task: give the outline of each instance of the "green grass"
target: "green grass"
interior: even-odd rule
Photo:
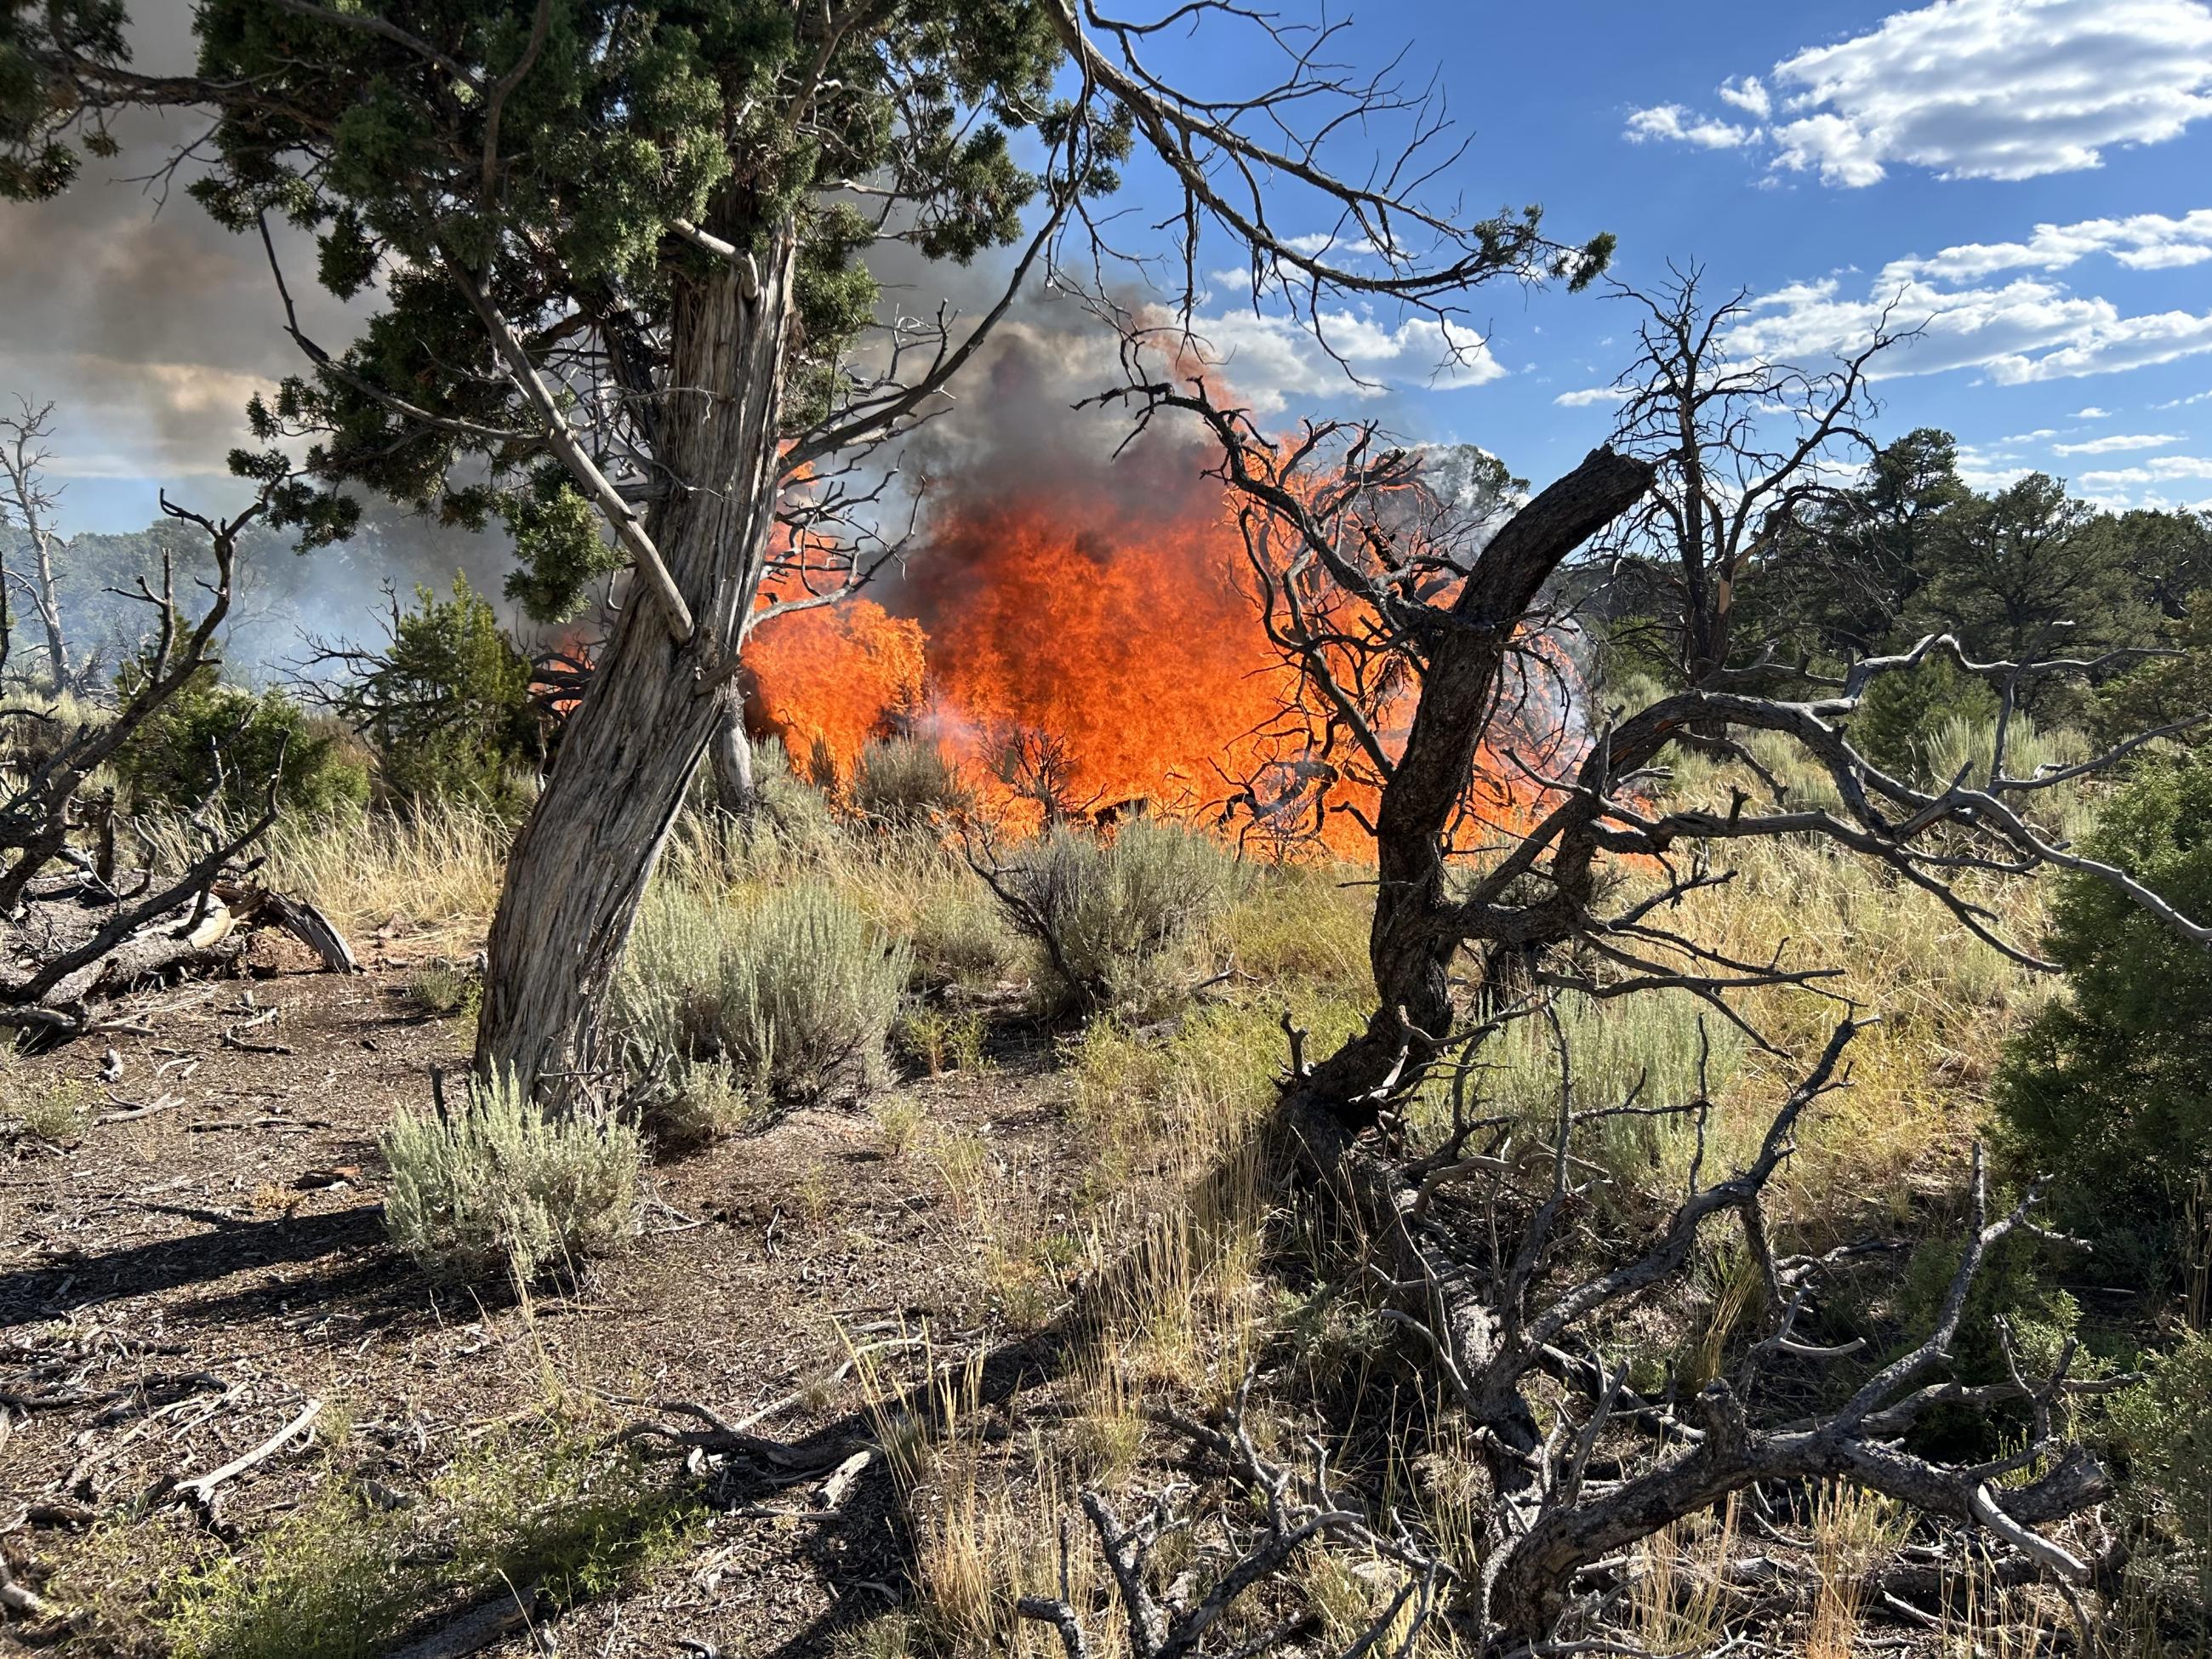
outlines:
[[[535,1437],[517,1432],[482,1444],[436,1476],[414,1502],[398,1509],[373,1504],[335,1459],[299,1507],[237,1553],[222,1555],[173,1582],[155,1618],[174,1659],[372,1659],[441,1609],[449,1613],[493,1594],[526,1593],[535,1585],[557,1607],[605,1595],[635,1582],[655,1564],[680,1558],[695,1541],[706,1517],[701,1501],[631,1455],[602,1450],[599,1437],[574,1425],[552,1421]]]
[[[88,1082],[38,1069],[14,1047],[0,1048],[0,1121],[12,1134],[57,1144],[74,1141],[83,1134],[100,1101],[98,1092]]]

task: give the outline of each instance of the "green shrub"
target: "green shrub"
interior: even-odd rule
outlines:
[[[2152,1549],[2136,1551],[2130,1570],[2194,1595],[2200,1615],[2212,1614],[2212,1333],[2186,1333],[2179,1346],[2149,1363],[2147,1381],[2113,1401],[2112,1421],[2131,1466],[2120,1500],[2123,1511],[2144,1530]]]
[[[2155,1232],[2177,1214],[2212,1152],[2212,955],[2174,933],[2112,886],[2087,875],[2067,875],[2058,886],[2046,951],[2067,973],[2067,986],[2008,1047],[1996,1078],[1996,1100],[2010,1151],[2021,1164],[2060,1176],[2075,1219],[2114,1241],[2147,1224]],[[2147,769],[2112,799],[2083,848],[2088,857],[2119,866],[2191,917],[2212,917],[2212,762],[2174,761]]]
[[[811,1098],[839,1085],[869,1087],[884,1076],[886,1042],[910,972],[910,951],[889,938],[846,898],[827,886],[809,883],[769,894],[747,905],[722,903],[666,884],[648,898],[617,983],[616,1020],[629,1048],[633,1070],[642,1079],[681,1079],[686,1066],[718,1061],[755,1100]]]
[[[1853,745],[1879,769],[1907,781],[1927,782],[1934,777],[1934,749],[1948,721],[1962,715],[1970,722],[1992,722],[1999,707],[1996,697],[1981,680],[1966,675],[1948,656],[1927,659],[1912,669],[1878,676],[1868,688],[1847,730]]]
[[[855,764],[848,797],[854,810],[865,817],[898,830],[925,826],[941,816],[951,817],[967,810],[972,800],[943,750],[934,744],[908,738],[866,743]]]
[[[698,1146],[757,1126],[762,1119],[760,1107],[726,1061],[681,1060],[670,1063],[665,1074],[641,1092],[641,1121],[662,1146],[675,1147]]]
[[[1244,885],[1244,870],[1221,842],[1176,823],[1142,818],[1124,823],[1109,836],[1062,823],[1019,850],[995,878],[1015,924],[1037,941],[1062,1006],[1138,1008],[1155,1000],[1183,977],[1196,948]]]
[[[733,839],[732,851],[755,868],[784,870],[794,864],[823,862],[836,848],[836,822],[826,793],[793,771],[781,739],[773,738],[750,743],[754,783],[754,809],[742,818],[730,821],[724,826]],[[702,803],[713,800],[716,789],[704,766],[697,785]]]
[[[402,1506],[370,1502],[335,1445],[323,1478],[307,1485],[298,1503],[239,1549],[224,1549],[163,1586],[159,1613],[164,1650],[179,1659],[368,1659],[392,1651],[431,1614],[434,1620],[456,1605],[539,1584],[556,1607],[617,1589],[681,1554],[702,1519],[699,1501],[632,1451],[607,1449],[605,1433],[558,1420],[500,1434],[467,1451]]]
[[[402,1107],[380,1143],[391,1174],[385,1217],[392,1241],[432,1275],[477,1280],[508,1273],[526,1281],[550,1265],[575,1263],[608,1251],[629,1234],[635,1204],[641,1153],[635,1130],[612,1120],[546,1113],[509,1079],[489,1085],[472,1082],[462,1109],[422,1116]]]
[[[458,800],[514,813],[527,807],[526,772],[544,757],[539,725],[530,699],[532,665],[507,635],[489,603],[457,575],[448,599],[423,585],[416,588],[416,609],[402,613],[394,599],[388,645],[367,657],[343,690],[342,708],[374,747],[386,794],[402,801]]]
[[[924,985],[991,986],[1013,975],[1024,955],[1023,941],[1010,930],[1002,910],[964,866],[957,871],[958,880],[931,884],[913,910],[909,928],[918,981]]]
[[[322,817],[359,810],[368,798],[368,775],[340,726],[312,719],[298,703],[275,690],[258,693],[222,683],[210,669],[186,683],[145,722],[118,752],[114,762],[136,811],[190,811],[213,796],[219,811],[234,818],[256,817],[263,808],[270,778],[282,771],[276,798],[286,811]],[[126,696],[135,666],[122,678]]]
[[[465,1012],[473,1013],[481,1000],[482,984],[477,975],[464,965],[441,960],[421,968],[410,977],[406,988],[408,997],[423,1013],[441,1018]]]

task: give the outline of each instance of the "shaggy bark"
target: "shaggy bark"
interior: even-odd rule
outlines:
[[[687,390],[667,399],[660,435],[663,465],[693,487],[665,495],[644,526],[695,623],[687,640],[672,639],[666,609],[635,586],[561,739],[559,759],[510,859],[488,948],[488,969],[474,1063],[480,1073],[571,1080],[597,1066],[595,1017],[653,869],[706,746],[726,716],[723,688],[733,672],[741,623],[751,611],[775,519],[779,423],[793,311],[793,245],[787,234],[778,240],[757,282],[732,263],[684,288],[671,328],[669,384]]]

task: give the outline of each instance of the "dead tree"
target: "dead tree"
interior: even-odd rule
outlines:
[[[2055,1428],[2065,1372],[1975,1397],[2020,1401],[2035,1419],[2032,1448],[2016,1465],[1958,1468],[1911,1458],[1897,1443],[1913,1419],[1960,1392],[1936,1379],[1975,1269],[1990,1245],[2030,1225],[2026,1206],[1990,1221],[1978,1156],[1965,1256],[1941,1321],[1910,1357],[1864,1377],[1842,1407],[1795,1423],[1751,1414],[1747,1378],[1698,1398],[1686,1421],[1662,1423],[1668,1455],[1603,1485],[1589,1472],[1593,1446],[1625,1417],[1656,1422],[1587,1341],[1590,1321],[1679,1274],[1703,1228],[1734,1221],[1762,1276],[1769,1325],[1759,1363],[1798,1353],[1793,1332],[1822,1267],[1782,1257],[1761,1217],[1761,1197],[1802,1115],[1830,1085],[1856,1024],[1845,1021],[1747,1169],[1687,1194],[1650,1247],[1601,1278],[1540,1295],[1559,1212],[1584,1193],[1571,1144],[1583,1124],[1637,1104],[1581,1109],[1565,1094],[1548,1146],[1549,1187],[1528,1194],[1498,1119],[1462,1121],[1443,1147],[1424,1154],[1403,1144],[1403,1103],[1442,1065],[1472,1067],[1502,1022],[1538,1015],[1561,992],[1607,1000],[1667,988],[1694,996],[1773,1053],[1737,1006],[1750,990],[1823,987],[1839,972],[1788,957],[1739,958],[1671,922],[1679,901],[1730,878],[1713,862],[1735,840],[1798,837],[1879,864],[2015,962],[2044,966],[1961,884],[2055,869],[2109,883],[2185,938],[2212,946],[2212,932],[2123,871],[2088,859],[2039,829],[2032,803],[2179,727],[2142,734],[2080,764],[2015,775],[2008,742],[2021,697],[2046,678],[2104,673],[2120,659],[1977,661],[1948,635],[1851,665],[1839,684],[1801,701],[1696,685],[1630,710],[1572,709],[1575,738],[1540,750],[1514,735],[1543,666],[1537,644],[1555,623],[1545,585],[1579,543],[1630,510],[1653,483],[1655,465],[1604,448],[1531,500],[1480,545],[1424,545],[1439,519],[1376,506],[1376,493],[1419,488],[1418,463],[1364,427],[1321,424],[1276,441],[1194,380],[1181,385],[1136,374],[1115,397],[1199,418],[1219,441],[1224,479],[1244,496],[1246,542],[1289,657],[1314,684],[1307,704],[1377,777],[1376,910],[1369,943],[1376,1000],[1365,1029],[1315,1064],[1295,1033],[1282,1123],[1311,1175],[1353,1206],[1389,1253],[1389,1290],[1481,1443],[1496,1497],[1497,1538],[1470,1614],[1498,1652],[1539,1647],[1583,1609],[1584,1572],[1623,1547],[1757,1480],[1842,1478],[1989,1531],[2039,1570],[2084,1580],[2087,1565],[2033,1529],[2096,1503],[2108,1488],[2102,1473]],[[1940,654],[1993,688],[2000,706],[1989,768],[1926,787],[1889,775],[1852,746],[1848,726],[1869,685]],[[1667,799],[1665,760],[1675,747],[1734,761],[1745,781],[1712,805]],[[1413,708],[1401,740],[1385,741],[1373,719],[1371,665],[1387,657],[1413,679]],[[1789,743],[1819,769],[1831,799],[1794,799],[1760,767],[1746,738]],[[1530,1386],[1543,1372],[1573,1381],[1586,1407],[1562,1444],[1538,1435]],[[1502,832],[1469,808],[1477,755],[1522,791],[1525,820]],[[1314,580],[1334,583],[1344,605],[1327,629],[1314,627]],[[1462,1211],[1450,1189],[1469,1179],[1492,1182],[1489,1201]],[[1498,1231],[1517,1207],[1525,1218],[1516,1243]],[[1999,1490],[1996,1476],[2021,1470],[2034,1478]]]
[[[1614,384],[1624,400],[1613,444],[1653,464],[1653,487],[1611,529],[1596,550],[1618,602],[1650,610],[1656,653],[1671,659],[1681,685],[1723,690],[1765,669],[1767,651],[1749,663],[1741,657],[1739,601],[1748,585],[1777,590],[1790,573],[1773,567],[1814,540],[1801,532],[1808,514],[1840,499],[1845,483],[1875,448],[1861,425],[1874,411],[1868,376],[1875,359],[1908,337],[1882,325],[1828,369],[1807,368],[1735,349],[1732,335],[1753,322],[1746,291],[1709,307],[1701,292],[1703,273],[1692,266],[1656,293],[1615,284],[1615,295],[1646,313],[1638,326],[1638,356]]]
[[[1322,1542],[1392,1565],[1401,1577],[1381,1614],[1346,1652],[1409,1652],[1421,1627],[1435,1619],[1485,1655],[1603,1650],[1610,1611],[1635,1577],[1623,1553],[1665,1527],[1763,1482],[1779,1492],[1822,1480],[1844,1480],[1991,1535],[1999,1571],[2052,1574],[2069,1588],[2110,1581],[2112,1560],[2087,1559],[2039,1530],[2110,1496],[2110,1477],[2069,1435],[2069,1401],[2128,1386],[2131,1377],[2074,1378],[2072,1344],[2039,1376],[2008,1346],[2009,1381],[1969,1387],[1940,1376],[1988,1254],[2014,1234],[2034,1234],[2035,1192],[1993,1215],[1977,1148],[1959,1261],[1930,1328],[1895,1359],[1869,1365],[1863,1341],[1823,1347],[1800,1336],[1821,1290],[1861,1252],[1849,1245],[1818,1256],[1785,1255],[1773,1239],[1762,1202],[1806,1115],[1845,1080],[1841,1060],[1863,1021],[1844,1018],[1806,1077],[1779,1107],[1748,1164],[1705,1185],[1705,1100],[1653,1108],[1632,1100],[1582,1106],[1565,1061],[1557,1111],[1550,1120],[1462,1115],[1443,1143],[1422,1158],[1401,1159],[1326,1121],[1307,1120],[1312,1148],[1369,1215],[1383,1218],[1372,1269],[1386,1316],[1415,1334],[1479,1451],[1489,1500],[1476,1559],[1453,1561],[1404,1514],[1374,1516],[1357,1493],[1334,1488],[1320,1442],[1310,1440],[1312,1470],[1296,1475],[1259,1457],[1243,1425],[1243,1397],[1218,1430],[1166,1410],[1154,1413],[1267,1501],[1267,1522],[1207,1591],[1164,1601],[1144,1576],[1148,1551],[1173,1522],[1165,1499],[1132,1525],[1095,1492],[1082,1499],[1139,1655],[1188,1654],[1233,1600],[1276,1573],[1297,1547]],[[1640,1300],[1668,1293],[1710,1231],[1738,1230],[1765,1291],[1767,1324],[1733,1370],[1683,1401],[1641,1396],[1628,1387],[1626,1363],[1598,1358],[1596,1336]],[[1675,1117],[1698,1137],[1686,1192],[1645,1243],[1601,1273],[1565,1273],[1565,1218],[1601,1179],[1574,1149],[1586,1133],[1625,1113]],[[2021,1449],[1984,1462],[1942,1461],[1910,1451],[1900,1442],[1935,1408],[2023,1408],[2030,1430]],[[1765,1384],[1788,1371],[1789,1395],[1802,1398],[1807,1372],[1857,1364],[1839,1407],[1761,1423]],[[1063,1597],[1025,1600],[1024,1615],[1054,1625],[1071,1656],[1088,1651],[1082,1613]],[[1237,1650],[1258,1655],[1301,1631],[1295,1618]]]
[[[56,537],[53,516],[61,491],[46,481],[45,465],[50,453],[42,445],[52,434],[52,403],[35,407],[19,395],[17,413],[0,417],[0,529],[13,517],[29,543],[33,570],[28,580],[0,568],[0,632],[11,626],[5,585],[12,580],[27,592],[39,616],[46,637],[47,687],[58,693],[70,684],[72,670],[61,617],[52,559]],[[0,644],[0,660],[4,660],[5,644]]]
[[[259,809],[244,822],[227,822],[216,810],[222,779],[203,802],[167,829],[116,815],[112,799],[86,799],[84,786],[176,697],[216,665],[215,642],[234,589],[239,537],[267,511],[268,490],[230,519],[211,519],[161,498],[162,512],[207,535],[215,567],[205,609],[189,624],[180,616],[171,562],[166,558],[159,592],[141,578],[132,598],[151,607],[151,638],[117,708],[88,721],[69,721],[55,710],[23,707],[0,712],[0,722],[38,731],[37,741],[15,744],[30,757],[7,777],[0,799],[0,908],[9,961],[0,970],[0,1025],[69,1034],[95,1028],[100,1020],[88,1003],[94,990],[215,960],[239,920],[275,920],[309,942],[332,966],[353,965],[342,938],[313,907],[265,893],[247,881],[260,860],[248,855],[276,820],[278,776],[265,780]],[[144,857],[130,876],[118,875],[114,838],[118,827],[138,842]]]

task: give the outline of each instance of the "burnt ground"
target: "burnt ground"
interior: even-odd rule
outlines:
[[[397,1105],[428,1101],[432,1071],[465,1062],[468,1021],[424,1018],[407,995],[408,965],[397,951],[355,978],[315,973],[285,945],[261,942],[252,975],[141,994],[126,1005],[155,1034],[112,1039],[121,1073],[100,1085],[106,1039],[82,1041],[32,1063],[96,1086],[101,1112],[175,1099],[149,1116],[93,1126],[63,1150],[19,1141],[0,1169],[0,1394],[13,1434],[0,1441],[0,1541],[19,1583],[79,1591],[89,1576],[125,1602],[159,1592],[179,1557],[205,1558],[210,1538],[245,1539],[309,1499],[331,1464],[298,1441],[222,1486],[204,1515],[170,1488],[254,1449],[318,1400],[400,1491],[465,1448],[562,1401],[614,1424],[676,1399],[738,1419],[823,1378],[860,1342],[927,1329],[934,1355],[994,1352],[987,1394],[1007,1396],[1028,1361],[994,1302],[975,1218],[939,1148],[957,1143],[966,1168],[1010,1179],[1048,1220],[1068,1202],[1082,1164],[1057,1106],[1046,1040],[1013,1036],[992,1066],[903,1083],[894,1097],[925,1116],[910,1146],[854,1105],[818,1108],[650,1169],[642,1237],[579,1285],[489,1298],[432,1285],[384,1237],[377,1138]],[[799,1451],[787,1461],[732,1459],[674,1559],[558,1617],[561,1650],[608,1655],[812,1656],[837,1650],[842,1629],[906,1597],[911,1569],[882,1457],[824,1502],[823,1473],[871,1432],[860,1392],[848,1377],[761,1425]],[[120,1546],[84,1524],[94,1512],[147,1516]],[[452,1606],[424,1609],[417,1632],[449,1620]],[[289,1054],[229,1047],[226,1033]],[[489,1652],[530,1651],[520,1636]]]

